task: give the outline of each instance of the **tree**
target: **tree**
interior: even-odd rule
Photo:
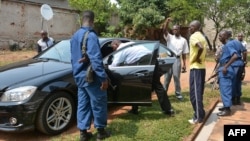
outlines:
[[[238,32],[241,30],[246,30],[245,27],[249,27],[249,26],[246,19],[248,11],[249,11],[247,6],[246,8],[246,4],[250,5],[249,4],[249,0],[237,0],[239,1],[231,0],[207,0],[205,1],[200,3],[202,8],[204,11],[206,17],[214,22],[214,25],[216,33],[213,40],[213,50],[216,51],[216,40],[220,31],[224,29],[230,29],[234,31],[234,32]]]
[[[109,28],[109,23],[110,17],[112,14],[116,9],[115,5],[111,4],[109,0],[68,0],[71,7],[78,11],[78,13],[79,15],[85,10],[91,10],[95,12],[95,28],[97,32],[98,33],[105,32],[107,28],[108,26]],[[81,16],[79,16],[79,23],[80,26],[81,24]]]
[[[147,39],[150,37],[147,37],[148,33],[157,28],[160,27],[160,26],[165,18],[165,7],[164,0],[146,0],[148,1],[142,0],[118,0],[118,3],[120,7],[119,10],[119,15],[121,23],[122,24],[120,26],[124,27],[124,32],[126,37],[133,38],[143,39]]]
[[[147,34],[153,30],[160,29],[165,19],[170,16],[173,18],[175,23],[185,26],[192,20],[195,19],[202,19],[202,14],[203,14],[196,4],[196,0],[160,0],[146,0],[148,1],[142,0],[118,0],[119,6],[120,4],[119,13],[120,19],[122,23],[122,24],[125,28],[125,32],[127,37],[131,37],[133,38],[138,37],[144,39],[148,39]],[[162,33],[157,33],[160,34]]]
[[[168,0],[170,1],[166,1],[165,3],[167,7],[167,11],[169,11],[169,15],[171,16],[175,23],[184,26],[188,26],[189,23],[195,19],[200,21],[203,22],[203,15],[204,15],[202,10],[200,9],[199,2],[198,0]]]

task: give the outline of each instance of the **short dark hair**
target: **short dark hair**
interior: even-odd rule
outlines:
[[[90,10],[87,10],[83,12],[83,21],[88,21],[91,22],[89,21],[93,22],[94,20],[94,16],[95,18],[94,12]]]
[[[232,36],[232,31],[228,30],[227,31],[228,37],[231,38]]]

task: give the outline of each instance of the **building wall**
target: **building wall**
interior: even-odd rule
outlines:
[[[51,6],[54,14],[51,20],[47,21],[43,19],[40,12],[40,8],[43,3],[37,3],[28,1],[6,0],[1,0],[0,9],[0,48],[8,48],[10,44],[17,43],[22,47],[25,46],[31,46],[35,47],[35,43],[40,37],[40,30],[44,30],[48,31],[49,35],[50,36],[57,40],[68,38],[79,28],[79,24],[77,24],[77,17],[78,17],[76,13],[70,9],[66,9],[65,6],[61,7],[55,7]],[[39,0],[40,2],[43,0]],[[61,0],[59,1],[65,1]],[[56,4],[59,5],[61,4]]]

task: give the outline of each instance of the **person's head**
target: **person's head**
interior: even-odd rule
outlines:
[[[115,40],[111,42],[111,46],[114,51],[117,50],[117,49],[121,43],[121,41],[116,39],[117,40]]]
[[[232,31],[228,30],[227,32],[228,36],[228,38],[232,38],[233,34],[232,36]]]
[[[197,20],[192,21],[189,25],[189,32],[192,34],[197,31],[200,31],[201,29],[201,23]]]
[[[42,39],[47,39],[48,37],[48,33],[45,31],[43,30],[40,32]]]
[[[239,33],[237,37],[239,41],[243,41],[244,35],[243,33]]]
[[[89,26],[93,27],[94,25],[94,18],[95,16],[93,11],[87,10],[83,12],[82,20],[83,19],[82,21],[84,26]]]
[[[225,44],[230,37],[230,33],[228,31],[224,30],[222,30],[219,34],[219,39],[221,42],[221,43]]]
[[[178,25],[174,25],[172,29],[174,35],[178,37],[179,35],[180,37],[180,26]]]

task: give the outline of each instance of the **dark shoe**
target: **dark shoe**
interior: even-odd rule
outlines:
[[[138,106],[132,106],[132,109],[127,112],[133,114],[138,115],[139,114],[138,110]]]
[[[177,99],[181,101],[183,101],[183,96],[181,94],[177,93],[175,93]]]
[[[216,114],[219,116],[230,116],[231,114],[231,110],[230,109],[225,107],[224,110]]]
[[[98,129],[97,137],[97,141],[104,140],[106,138],[110,137],[111,134],[110,131],[107,131],[103,128],[98,128],[97,131]]]
[[[163,112],[165,114],[173,117],[175,114],[174,110],[172,108],[171,110]]]
[[[226,107],[222,107],[218,108],[219,111],[223,111],[225,108]]]
[[[237,96],[236,98],[235,105],[241,105],[241,102],[240,97]]]
[[[84,131],[80,131],[80,141],[89,141],[92,136],[93,136],[92,133]]]

